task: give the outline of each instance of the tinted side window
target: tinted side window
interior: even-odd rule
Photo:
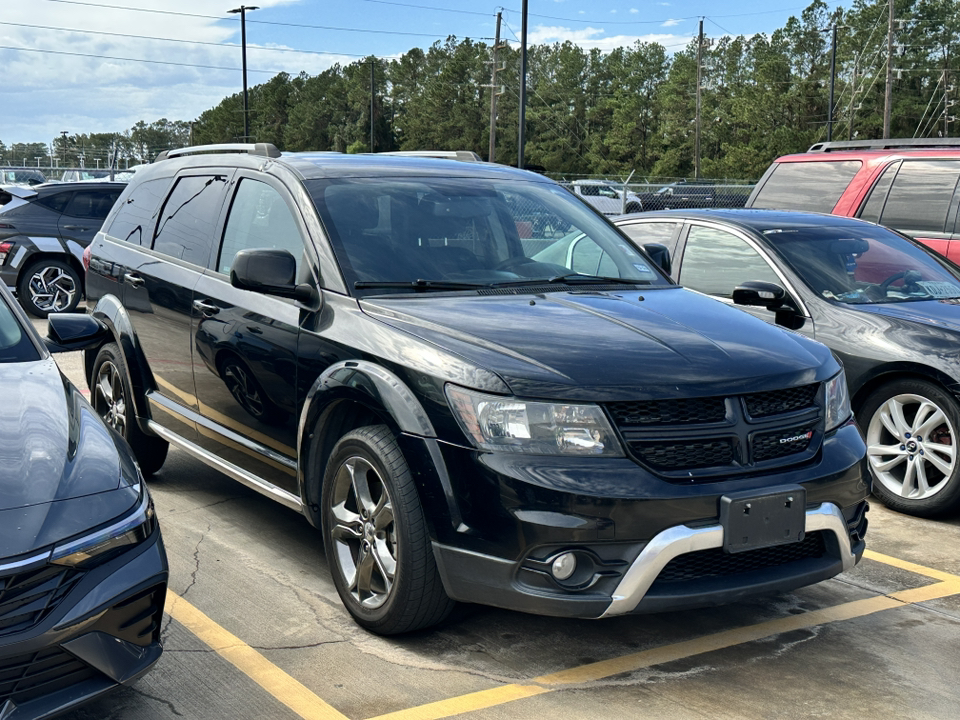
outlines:
[[[102,220],[106,218],[119,195],[120,190],[96,190],[92,191],[79,191],[74,194],[72,199],[64,211],[65,214],[73,217],[98,219]]]
[[[70,200],[73,194],[72,192],[61,192],[52,195],[48,195],[43,197],[39,197],[35,202],[58,213],[62,213]]]
[[[862,219],[869,221],[878,223],[885,203],[890,186],[895,176],[900,165],[900,162],[895,162],[887,166],[875,184],[866,202],[863,206],[858,216]]]
[[[954,161],[917,160],[913,161],[904,161],[893,183],[881,216],[881,224],[909,232],[943,232],[949,208],[960,173],[960,162]]]
[[[139,245],[149,245],[149,235],[156,212],[170,183],[170,177],[147,181],[135,187],[122,205],[106,232],[113,238]]]
[[[636,223],[618,226],[626,235],[637,244],[641,246],[648,243],[655,243],[662,244],[667,247],[672,258],[676,249],[679,224],[675,223],[647,222],[649,223]]]
[[[756,208],[764,208],[813,211],[830,213],[836,205],[847,186],[862,166],[859,160],[844,161],[786,162],[778,164],[758,193],[752,205]]]
[[[188,176],[179,178],[161,211],[153,246],[155,251],[198,265],[207,266],[215,239],[214,234],[226,184],[225,176]]]
[[[229,274],[235,256],[239,250],[257,248],[276,248],[288,250],[297,261],[298,275],[301,268],[304,248],[295,219],[281,195],[271,185],[244,177],[240,182],[231,207],[224,234],[217,266],[219,272]]]
[[[781,280],[762,256],[742,239],[726,231],[700,226],[692,226],[689,231],[683,255],[679,279],[680,284],[706,294],[730,298],[735,287],[749,280],[765,281],[781,285]]]

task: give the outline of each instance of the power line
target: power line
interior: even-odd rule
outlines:
[[[67,28],[0,21],[1,25],[84,34],[108,36],[165,42],[172,42],[191,45],[197,45],[238,49],[239,45],[228,43],[220,43],[139,35],[73,28]],[[292,48],[275,48],[248,44],[248,48],[269,52],[280,52],[321,55],[325,56],[370,57],[370,54],[341,53],[330,51],[299,50]],[[396,59],[401,56],[381,56],[380,59]]]
[[[133,58],[120,57],[95,54],[41,49],[0,45],[0,50],[9,50],[80,57],[135,62],[204,69],[235,71],[239,72],[242,68],[184,63]],[[250,69],[249,72],[267,73],[276,75],[288,71],[278,70],[262,70]]]

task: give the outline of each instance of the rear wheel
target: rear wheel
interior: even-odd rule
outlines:
[[[81,298],[82,292],[81,282],[78,274],[67,262],[54,259],[41,259],[24,269],[19,277],[17,287],[19,301],[27,312],[36,317],[45,318],[51,313],[71,312],[75,310]]]
[[[927,517],[945,514],[960,506],[960,463],[957,431],[960,427],[960,411],[955,400],[937,385],[923,380],[905,379],[888,383],[874,392],[865,402],[857,417],[866,437],[868,461],[874,477],[874,494],[890,508],[912,515]]]
[[[390,430],[382,425],[362,428],[349,433],[337,442],[326,468],[322,494],[323,531],[326,555],[341,600],[358,624],[380,635],[400,634],[430,626],[443,620],[455,606],[443,589],[434,558],[423,512],[410,471]]]
[[[137,422],[125,365],[119,346],[115,343],[109,343],[101,348],[94,362],[91,384],[91,401],[96,411],[105,422],[125,438],[132,449],[142,473],[146,476],[152,475],[160,469],[164,462],[168,451],[168,443],[160,437],[148,435],[141,430]]]

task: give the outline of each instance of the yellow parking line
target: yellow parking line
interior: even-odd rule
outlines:
[[[872,597],[797,615],[792,615],[741,628],[737,628],[694,639],[536,677],[528,685],[512,684],[379,716],[370,720],[437,720],[560,689],[564,686],[586,683],[633,671],[762,639],[787,632],[865,616],[910,604],[960,594],[960,577],[950,576],[950,581],[882,596]]]
[[[919,565],[911,562],[865,549],[864,558],[890,565],[902,569],[931,578],[947,582],[960,582],[960,576]]]
[[[215,622],[183,598],[168,589],[166,611],[218,654],[236,667],[279,701],[305,720],[346,720],[346,716],[335,709],[310,690],[268,660],[262,655]]]

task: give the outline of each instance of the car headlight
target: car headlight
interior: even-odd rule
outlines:
[[[535,454],[622,457],[623,453],[615,434],[604,414],[597,405],[535,402],[508,397],[489,395],[447,384],[446,394],[454,415],[464,432],[477,448],[484,450]]]
[[[118,554],[125,548],[142,542],[152,535],[156,527],[156,518],[152,501],[145,490],[141,501],[132,513],[107,527],[77,539],[59,545],[53,551],[50,562],[62,565],[85,568],[104,562]]]
[[[826,431],[828,432],[847,421],[851,414],[851,406],[844,372],[842,369],[838,374],[826,382],[826,398],[825,402],[826,420]]]

